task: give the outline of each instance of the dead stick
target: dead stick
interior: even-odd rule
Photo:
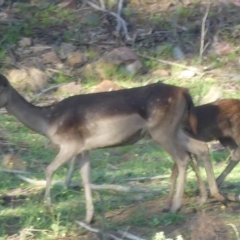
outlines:
[[[147,239],[140,238],[130,233],[122,231],[123,230],[118,230],[117,232],[123,235],[121,236],[124,237],[125,237],[129,239],[136,240],[145,240]]]
[[[32,98],[30,102],[32,102],[42,95],[47,93],[60,87],[67,84],[68,83],[64,83],[60,84],[57,85],[53,86],[52,86],[46,89],[45,89],[39,93],[37,94]]]
[[[182,68],[187,69],[192,71],[193,69],[193,67],[188,67],[182,64],[177,63],[164,60],[159,59],[152,57],[140,54],[138,54],[138,56],[152,60],[160,62],[166,64],[179,67]]]
[[[172,175],[167,174],[169,175],[162,175],[151,177],[145,177],[131,178],[123,179],[123,181],[137,181],[148,180],[163,179],[168,178]]]
[[[205,27],[206,21],[209,13],[210,5],[210,1],[207,6],[207,8],[205,14],[203,18],[201,29],[201,39],[200,48],[199,59],[200,63],[201,63],[204,50],[205,50],[204,47],[205,38],[206,32]]]
[[[100,230],[96,228],[94,228],[85,223],[80,221],[76,221],[77,224],[82,227],[88,230],[89,231],[96,233],[100,233]],[[122,240],[122,238],[118,238],[118,237],[112,234],[106,233],[103,234],[115,240]]]
[[[105,184],[99,185],[91,184],[91,188],[94,190],[112,190],[122,192],[146,192],[144,193],[151,192],[156,192],[161,193],[162,191],[163,190],[157,189],[153,189],[143,188],[128,186],[127,187],[119,185],[109,184]],[[20,175],[15,175],[22,180],[34,185],[39,186],[44,186],[46,185],[46,181],[44,180],[36,180]],[[61,181],[52,181],[52,183],[51,185],[65,186],[65,182]],[[72,186],[76,187],[77,186],[82,187],[82,184],[77,182],[73,182],[69,184]]]
[[[12,173],[25,174],[30,174],[30,172],[18,170],[10,169],[0,169],[0,172]]]

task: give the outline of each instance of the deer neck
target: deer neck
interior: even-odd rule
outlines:
[[[11,90],[11,96],[10,100],[6,106],[5,107],[8,112],[13,115],[21,122],[26,126],[34,131],[38,133],[46,136],[47,135],[48,123],[48,116],[50,116],[48,112],[49,112],[50,108],[48,107],[39,107],[35,106],[27,101],[13,88]]]

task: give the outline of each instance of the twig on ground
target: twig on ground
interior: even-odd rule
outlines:
[[[122,27],[124,34],[124,37],[125,35],[127,41],[133,40],[132,39],[129,35],[127,28],[127,25],[125,20],[120,16],[116,13],[111,11],[109,11],[87,0],[86,3],[97,10],[107,13],[108,13],[113,16],[117,19],[118,25],[120,24],[121,27],[120,28],[118,32],[118,34],[120,34],[119,32]]]
[[[35,101],[36,99],[42,95],[47,93],[60,87],[67,84],[68,83],[63,83],[61,84],[57,84],[59,85],[52,86],[46,89],[45,89],[39,93],[34,96],[30,101],[31,102]]]
[[[80,221],[76,221],[77,224],[82,227],[88,230],[89,231],[96,233],[100,233],[100,230],[96,228],[94,228],[85,223]],[[115,240],[122,240],[122,238],[120,238],[112,234],[108,233],[104,233],[104,235],[111,238]]]
[[[0,172],[12,173],[23,174],[32,174],[30,172],[18,170],[10,169],[0,169]]]
[[[94,190],[112,190],[122,192],[146,192],[144,193],[151,192],[156,192],[161,193],[162,191],[163,190],[157,189],[152,189],[136,187],[128,186],[125,187],[125,186],[110,184],[105,184],[99,185],[91,184],[91,188]],[[46,181],[44,180],[35,180],[21,175],[17,175],[17,177],[31,184],[38,186],[44,186],[46,185]],[[61,181],[52,181],[52,183],[51,185],[65,186],[65,182]],[[82,184],[77,182],[71,182],[70,185],[72,187],[82,187]]]
[[[134,240],[144,240],[146,239],[140,238],[130,233],[122,231],[123,230],[118,230],[117,232],[121,234],[122,234],[122,238],[126,238]]]
[[[200,48],[199,57],[199,61],[201,64],[203,54],[205,50],[209,43],[205,46],[204,47],[205,40],[205,36],[207,32],[207,30],[205,28],[206,21],[209,13],[210,6],[210,2],[209,0],[205,14],[202,21],[201,32],[201,39]]]
[[[185,65],[178,63],[173,62],[159,59],[152,57],[141,54],[137,54],[138,56],[148,59],[160,62],[166,64],[173,66],[175,66],[185,69],[192,71],[193,69],[193,67],[189,67]],[[199,71],[194,73],[198,74],[201,75],[201,76],[205,74],[202,71],[198,70]]]
[[[145,177],[131,178],[121,179],[124,181],[137,181],[148,180],[163,179],[168,178],[172,175],[166,174],[168,175],[162,175],[151,177]]]

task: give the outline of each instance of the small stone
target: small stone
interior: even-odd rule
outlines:
[[[175,46],[173,49],[173,55],[176,60],[182,60],[186,57],[185,56],[182,50],[179,46]]]
[[[71,53],[69,53],[69,55],[67,57],[66,63],[71,66],[81,65],[85,63],[87,60],[87,59],[84,53],[83,53],[79,51]]]
[[[26,47],[31,46],[32,42],[32,39],[31,38],[23,37],[18,43],[20,47]]]
[[[72,82],[68,83],[64,85],[59,87],[57,91],[57,92],[63,94],[61,93],[67,94],[71,96],[71,95],[75,95],[80,94],[82,89],[81,85],[77,84],[75,83],[77,82]]]
[[[42,59],[42,62],[45,64],[52,64],[59,63],[60,61],[60,60],[56,54],[55,52],[51,51],[52,52],[48,52],[41,55]]]
[[[229,43],[225,42],[216,42],[218,43],[214,43],[213,46],[213,50],[215,54],[220,55],[226,55],[233,51],[233,48]]]
[[[59,52],[61,60],[62,59],[66,59],[69,54],[76,51],[77,47],[70,43],[62,43],[60,46]]]
[[[103,81],[94,87],[94,88],[92,92],[94,93],[101,92],[105,92],[114,91],[122,89],[123,88],[119,85],[110,80],[105,80]]]
[[[187,79],[191,78],[195,76],[195,72],[190,70],[184,70],[180,72],[178,76],[178,78],[185,79],[183,78]]]
[[[125,63],[125,68],[127,73],[131,75],[134,75],[138,73],[145,73],[147,71],[145,67],[142,63],[141,61],[137,60],[131,63]]]
[[[153,70],[152,75],[162,77],[166,77],[170,76],[170,72],[164,69],[158,69],[154,71]]]

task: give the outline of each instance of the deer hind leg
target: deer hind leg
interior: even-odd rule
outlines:
[[[221,139],[220,142],[232,155],[229,163],[227,166],[216,180],[218,187],[220,187],[225,179],[229,173],[233,170],[240,160],[240,150],[237,144],[231,139]]]
[[[82,179],[84,188],[86,205],[86,216],[85,220],[88,224],[89,223],[93,220],[94,211],[94,207],[93,204],[91,187],[90,174],[91,167],[90,166],[90,159],[89,154],[88,152],[84,152],[84,153],[77,155],[76,160],[79,162],[80,166],[80,172]]]
[[[204,163],[204,165],[206,172],[210,190],[212,196],[217,199],[217,200],[225,203],[225,199],[219,192],[219,191],[214,175],[212,164],[211,165],[209,150],[207,144],[201,141],[199,141],[189,137],[188,135],[181,130],[179,130],[178,135],[178,141],[184,149],[189,152],[201,157]]]
[[[66,163],[73,157],[75,156],[77,152],[76,150],[77,149],[72,146],[66,145],[68,146],[61,146],[58,154],[55,158],[48,166],[46,170],[46,185],[45,196],[44,198],[46,207],[50,208],[51,206],[51,201],[50,190],[52,178],[53,173],[60,167]]]
[[[159,131],[156,131],[156,129],[153,129],[155,130],[150,132],[151,136],[156,142],[162,146],[164,150],[170,154],[176,163],[177,164],[178,174],[178,180],[176,186],[176,192],[174,198],[172,197],[173,193],[174,183],[171,187],[171,188],[168,201],[172,202],[171,205],[170,210],[171,212],[175,212],[179,210],[181,208],[182,204],[182,199],[184,190],[186,175],[186,169],[188,164],[189,158],[189,157],[186,151],[181,147],[177,144],[176,145],[175,140],[176,136],[175,136],[169,132],[168,133]]]
[[[176,182],[178,175],[178,170],[177,165],[175,162],[172,169],[172,171],[170,179],[170,188],[168,196],[165,202],[165,203],[164,207],[163,212],[165,212],[169,211],[172,205],[173,201],[174,193]]]

